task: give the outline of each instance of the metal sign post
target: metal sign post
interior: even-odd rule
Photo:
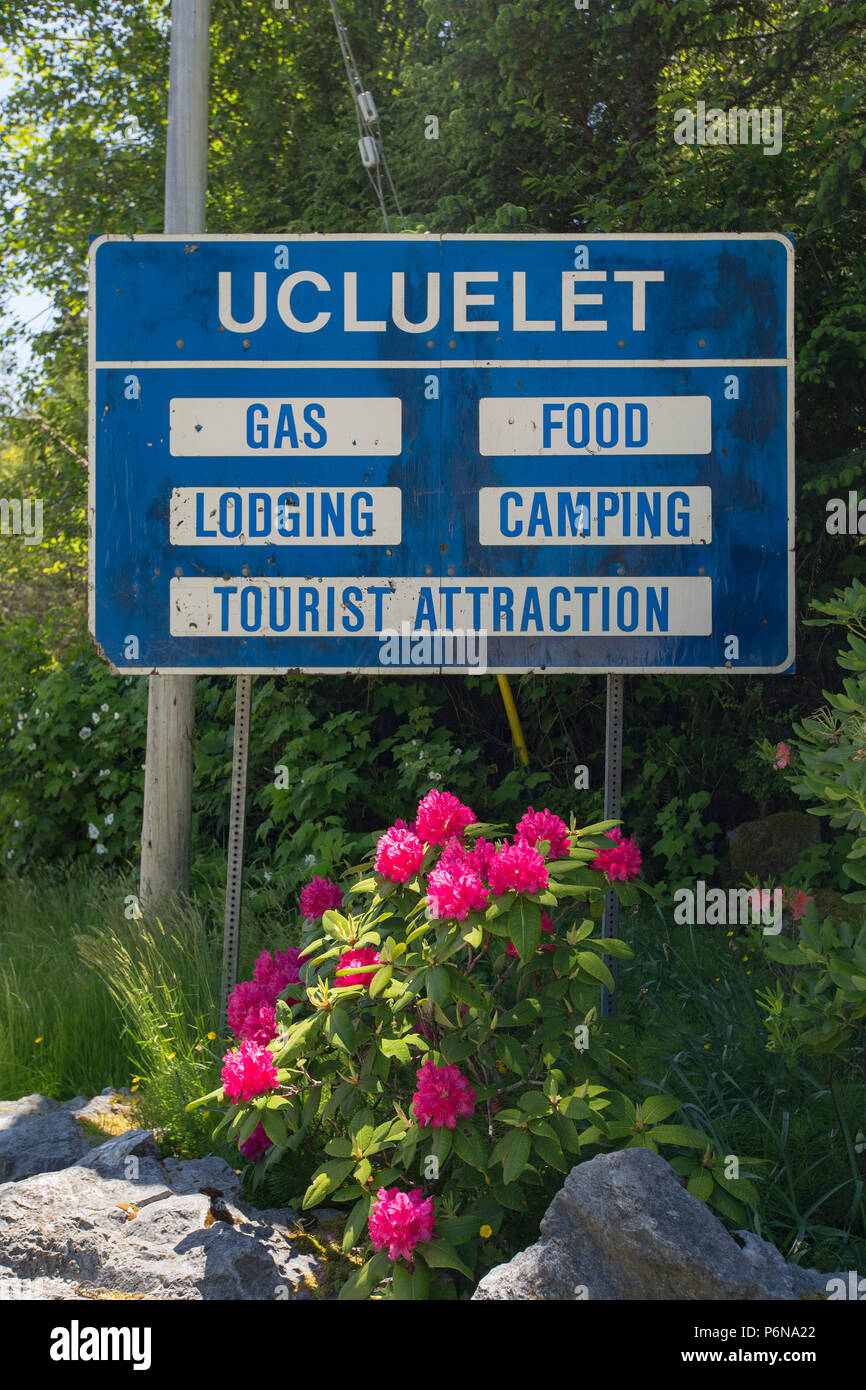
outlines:
[[[189,884],[195,692],[195,675],[162,672],[149,675],[147,738],[141,845],[140,898],[146,905],[185,891]],[[172,0],[172,9],[164,215],[165,232],[191,234],[204,232],[206,201],[210,0]],[[140,636],[132,614],[125,633],[127,650],[140,650]],[[137,373],[129,373],[127,388],[128,400],[141,400],[142,385]]]
[[[625,678],[620,674],[608,674],[606,680],[605,785],[604,796],[604,819],[619,819],[621,810],[623,719],[624,691]],[[619,936],[619,900],[613,888],[605,898],[602,932],[603,938]],[[601,1005],[601,1017],[615,1017],[617,1009],[616,988],[612,991],[602,984]],[[606,955],[604,959],[617,985],[617,959]]]
[[[222,976],[219,1027],[224,1026],[229,993],[237,981],[238,952],[243,870],[248,757],[252,686],[252,676],[242,675],[237,678],[227,872]]]

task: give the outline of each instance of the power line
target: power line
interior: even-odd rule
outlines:
[[[348,31],[335,0],[329,0],[355,110],[359,133],[359,146],[362,162],[379,201],[386,230],[391,230],[383,186],[383,171],[390,187],[403,230],[407,229],[406,223],[385,153],[376,107],[371,93],[364,88],[352,50]]]

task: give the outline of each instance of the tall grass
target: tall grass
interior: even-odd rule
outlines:
[[[46,868],[33,878],[4,877],[0,882],[0,1100],[37,1092],[62,1100],[81,1094],[93,1095],[107,1086],[129,1085],[131,1065],[117,1007],[105,980],[82,962],[75,943],[75,932],[94,919],[96,902],[104,899],[110,878],[89,871]]]
[[[862,1155],[859,1175],[852,1173],[844,1133],[820,1064],[805,1051],[795,1059],[767,1049],[768,1034],[755,994],[773,979],[764,958],[750,948],[748,938],[722,928],[678,926],[652,915],[643,915],[623,930],[635,947],[635,958],[620,963],[622,1025],[634,1038],[633,1064],[645,1081],[682,1101],[689,1120],[709,1135],[717,1152],[762,1160],[757,1172],[762,1205],[753,1222],[756,1231],[772,1241],[792,1261],[828,1269],[866,1268],[866,1235],[862,1214],[862,1193],[866,1172],[866,1154]],[[853,1078],[839,1089],[842,1118],[853,1134],[862,1120],[862,1088]]]

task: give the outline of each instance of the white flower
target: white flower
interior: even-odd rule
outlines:
[[[7,859],[11,859],[13,856],[13,851],[11,850],[7,852]]]
[[[13,823],[14,827],[17,828],[20,826],[20,821],[14,818]]]
[[[88,837],[97,841],[99,837],[99,829],[92,823],[88,823]]]
[[[256,894],[255,890],[249,890],[249,891],[248,895],[250,899],[253,899],[256,895]]]
[[[306,867],[311,867],[315,864],[316,860],[314,854],[308,854],[305,858],[304,862]]]
[[[430,782],[442,782],[442,772],[430,772]]]
[[[100,718],[98,713],[94,711],[91,716],[91,720],[94,725],[100,723]]]
[[[110,769],[100,769],[98,775],[101,777],[110,775]]]
[[[29,750],[27,751],[32,751],[36,749],[36,744],[32,742],[29,746]]]
[[[109,707],[107,703],[102,703],[100,706],[100,710],[103,712],[109,712]]]
[[[113,720],[117,720],[121,717],[120,716],[119,712],[115,711],[113,715]]]
[[[77,769],[73,769],[71,774],[73,779],[75,779],[78,775],[78,771]]]
[[[87,726],[83,726],[79,731],[79,737],[85,740],[91,736],[92,730]]]
[[[23,728],[23,722],[24,721],[19,718],[17,722],[17,728],[20,732]]]
[[[37,707],[33,710],[34,715],[39,715],[40,711],[38,707]]]
[[[263,876],[266,882],[270,882],[272,875],[267,871],[263,871]]]
[[[97,843],[96,847],[96,854],[103,854],[107,852],[105,847],[102,843]]]
[[[109,826],[113,824],[114,818],[114,812],[107,814],[104,818],[104,824]]]

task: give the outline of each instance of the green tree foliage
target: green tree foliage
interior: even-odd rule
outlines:
[[[866,289],[864,0],[594,0],[584,12],[561,0],[346,0],[341,6],[362,76],[373,94],[408,228],[443,231],[668,232],[781,230],[796,238],[797,276],[799,599],[803,607],[864,575],[862,541],[825,534],[825,500],[858,482],[865,447]],[[18,77],[0,112],[4,147],[0,170],[0,296],[24,282],[52,297],[51,326],[35,338],[35,366],[17,382],[1,428],[20,459],[22,486],[45,499],[52,597],[34,586],[20,588],[21,609],[31,620],[16,640],[23,676],[63,649],[44,619],[61,613],[63,632],[84,630],[83,556],[86,539],[86,250],[90,234],[161,230],[170,5],[167,0],[60,0],[48,9],[0,0],[0,41],[8,46]],[[327,0],[294,0],[286,11],[267,0],[213,0],[208,228],[217,232],[378,231],[382,217],[357,153],[355,117]],[[630,825],[670,851],[671,806],[711,797],[702,830],[754,815],[755,799],[743,786],[743,725],[775,742],[789,734],[793,707],[815,707],[831,667],[818,636],[799,626],[800,673],[792,679],[634,678],[629,684]],[[546,774],[551,796],[573,797],[573,762],[587,762],[597,789],[603,736],[600,682],[566,676],[523,680],[517,693],[536,770]],[[424,682],[434,724],[454,731],[456,747],[476,742],[502,778],[513,768],[494,683]],[[782,107],[784,146],[776,157],[756,147],[679,145],[673,138],[676,112],[701,102],[721,108]],[[1,622],[7,634],[16,600],[7,541],[0,566],[6,575]],[[354,709],[359,686],[349,678],[330,682],[331,708]]]

